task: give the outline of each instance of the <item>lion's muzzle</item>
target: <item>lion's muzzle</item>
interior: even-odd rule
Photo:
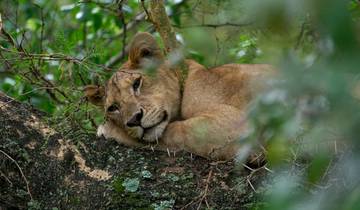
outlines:
[[[144,113],[142,109],[140,109],[140,111],[134,114],[126,124],[129,127],[141,126],[141,121],[143,117]]]

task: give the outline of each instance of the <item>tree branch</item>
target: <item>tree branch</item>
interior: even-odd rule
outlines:
[[[151,0],[150,3],[150,11],[151,21],[154,25],[156,29],[159,33],[162,39],[165,49],[166,53],[169,53],[179,48],[180,44],[179,43],[176,39],[176,35],[170,23],[170,21],[166,12],[163,0]]]
[[[145,0],[141,0],[141,4],[145,13],[146,13],[147,17],[147,19],[151,22],[152,21],[151,16],[147,9],[145,5]]]
[[[150,21],[152,23],[152,20],[150,19],[151,13],[146,9],[144,1],[141,1],[141,5],[145,11],[135,16],[137,17],[135,17],[132,21],[127,23],[126,30],[127,31],[134,29],[144,20],[146,19]],[[105,66],[108,68],[112,68],[126,57],[128,53],[128,49],[129,45],[125,45],[125,51],[121,51],[117,54],[112,57],[106,62]],[[180,3],[176,5],[176,10],[180,11],[179,8],[183,6],[186,2],[186,0],[185,0]],[[147,30],[146,28],[147,32],[151,33],[155,32],[155,29],[152,24]],[[123,36],[124,30],[119,34],[112,38],[111,39],[117,38]],[[176,15],[181,14],[178,12],[171,15]]]
[[[118,17],[121,22],[123,27],[122,40],[122,49],[121,53],[124,54],[125,54],[126,46],[127,30],[127,25],[123,11],[123,0],[120,0],[118,3]]]
[[[110,68],[112,68],[127,56],[128,53],[129,45],[125,45],[127,46],[123,47],[124,50],[120,51],[119,53],[112,57],[106,62],[105,66],[105,70],[113,70]],[[150,34],[151,33],[155,32],[155,29],[152,27],[151,27],[147,30]]]
[[[177,41],[175,32],[172,27],[170,21],[166,12],[163,0],[151,0],[150,3],[150,15],[151,21],[160,35],[162,39],[164,46],[165,50],[165,54],[172,54],[172,56],[177,57],[175,62],[172,64],[171,68],[175,73],[179,81],[180,87],[180,93],[183,94],[184,85],[186,77],[188,70],[187,66],[184,61],[183,56],[179,51],[181,44]]]
[[[126,24],[120,34],[113,38],[117,38],[125,35],[124,34],[124,33],[132,29],[137,27],[141,21],[145,19],[146,15],[144,12],[142,12],[136,16],[134,20]],[[126,46],[123,46],[123,50],[119,52],[119,53],[112,57],[107,61],[105,65],[107,68],[111,68],[113,67],[123,59],[127,54],[128,45],[124,45]],[[152,31],[153,31],[153,29],[149,29]],[[124,44],[124,39],[123,42]]]

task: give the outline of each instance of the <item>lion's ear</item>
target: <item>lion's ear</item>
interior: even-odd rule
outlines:
[[[97,106],[101,106],[102,107],[104,103],[105,90],[103,86],[92,85],[88,85],[83,89],[85,97],[90,103],[91,103]]]
[[[129,54],[129,59],[131,66],[135,68],[142,67],[143,64],[144,66],[144,60],[149,60],[153,62],[161,62],[163,58],[163,55],[160,48],[155,39],[151,34],[144,32],[140,32],[142,33],[137,33],[133,39],[130,45]]]

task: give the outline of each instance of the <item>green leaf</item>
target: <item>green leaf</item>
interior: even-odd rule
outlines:
[[[96,31],[100,29],[102,25],[102,15],[99,13],[97,13],[93,15],[93,26],[95,31]]]
[[[26,24],[26,28],[32,31],[36,31],[40,25],[39,20],[37,19],[31,18],[27,20]]]
[[[309,167],[308,166],[308,171],[307,178],[310,183],[316,183],[321,180],[322,176],[323,178],[325,174],[330,163],[330,159],[329,155],[325,154],[317,154],[315,158],[312,161]]]

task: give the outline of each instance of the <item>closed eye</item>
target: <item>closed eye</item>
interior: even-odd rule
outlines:
[[[141,77],[140,77],[136,79],[133,84],[133,90],[136,91],[138,90],[141,84]]]
[[[119,110],[119,107],[115,104],[113,104],[107,108],[107,112],[114,112]]]

